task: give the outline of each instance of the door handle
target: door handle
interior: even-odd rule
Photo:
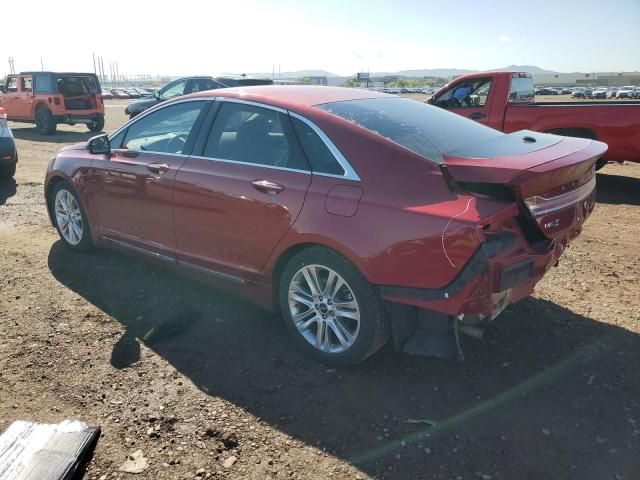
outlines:
[[[469,115],[469,117],[470,119],[475,120],[483,119],[487,117],[487,115],[483,113],[479,112],[474,112]]]
[[[274,195],[280,193],[285,189],[284,186],[277,183],[266,180],[255,180],[251,182],[251,183],[254,188],[259,191],[270,195]]]
[[[148,170],[149,170],[154,173],[159,174],[160,174],[164,173],[170,169],[169,165],[165,163],[151,163],[146,166]]]

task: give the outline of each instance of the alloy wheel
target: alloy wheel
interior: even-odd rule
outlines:
[[[328,353],[340,353],[346,351],[356,342],[360,329],[360,308],[352,289],[343,277],[333,270],[325,266],[315,264],[302,267],[296,273],[289,284],[288,301],[290,312],[293,322],[301,336],[311,345],[321,351]]]
[[[65,189],[62,189],[57,192],[55,199],[54,207],[57,224],[61,234],[66,242],[74,246],[78,245],[81,242],[83,233],[83,224],[82,215],[78,203],[73,195]]]

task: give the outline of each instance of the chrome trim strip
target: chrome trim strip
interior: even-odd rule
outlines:
[[[219,278],[230,281],[240,284],[245,284],[246,282],[245,280],[239,277],[217,271],[182,261],[177,261],[178,265],[190,268],[213,276]]]
[[[114,137],[119,133],[130,125],[142,118],[155,111],[175,104],[197,101],[215,101],[216,97],[196,97],[192,98],[186,98],[181,100],[171,101],[165,101],[158,104],[149,108],[128,121],[115,131],[108,135],[109,140]]]
[[[175,263],[177,259],[162,254],[145,249],[141,247],[135,246],[128,243],[117,240],[107,236],[103,236],[104,239],[113,243],[119,246],[130,249],[137,252],[150,256],[159,260]]]
[[[217,97],[216,101],[222,102],[233,103],[245,104],[251,106],[270,109],[284,114],[288,114],[286,110],[279,107],[274,106],[267,104],[256,102],[240,99],[233,97]]]
[[[311,172],[315,175],[346,179],[356,181],[361,181],[361,179],[347,160],[340,151],[325,133],[314,123],[310,120],[294,112],[289,111],[289,114],[308,125],[321,139],[341,166],[346,173],[343,175],[339,175]]]
[[[313,173],[308,170],[302,170],[276,166],[246,162],[242,162],[233,160],[210,157],[191,155],[189,158],[227,163],[250,166],[255,167],[262,167],[270,169],[300,173],[311,175]]]

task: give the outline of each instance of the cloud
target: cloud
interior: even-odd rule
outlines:
[[[498,37],[498,40],[503,43],[511,43],[512,41],[513,40],[509,37],[503,34]]]

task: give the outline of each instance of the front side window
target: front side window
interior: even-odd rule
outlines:
[[[473,108],[482,107],[486,104],[492,83],[491,78],[484,78],[480,79],[470,79],[464,82],[457,84],[449,89],[443,94],[433,101],[435,105],[444,108]]]
[[[220,85],[212,80],[208,79],[193,79],[190,85],[189,92],[184,93],[193,93],[210,90],[220,88]]]
[[[237,103],[223,102],[218,113],[204,152],[204,157],[268,166],[301,170],[308,170],[308,166],[296,139],[287,115],[272,109]]]
[[[55,86],[54,78],[50,75],[44,74],[46,75],[34,75],[34,88],[37,93],[57,93]]]
[[[345,172],[327,146],[308,124],[292,116],[291,119],[295,132],[304,152],[305,156],[311,167],[312,172],[343,176]]]
[[[406,98],[392,97],[344,101],[319,105],[318,107],[368,130],[424,157],[437,163],[442,163],[444,154],[472,144],[487,141],[504,135],[503,133],[442,109]]]
[[[122,142],[122,148],[136,151],[181,154],[185,145],[190,133],[206,101],[192,101],[179,103],[162,108],[146,115],[129,126]],[[114,141],[113,147],[118,148]]]
[[[160,95],[160,99],[165,100],[169,99],[173,97],[183,95],[184,93],[187,81],[185,80],[181,80],[169,85],[163,90],[161,91]]]
[[[18,86],[18,81],[17,77],[10,77],[7,83],[7,92],[17,92]]]

